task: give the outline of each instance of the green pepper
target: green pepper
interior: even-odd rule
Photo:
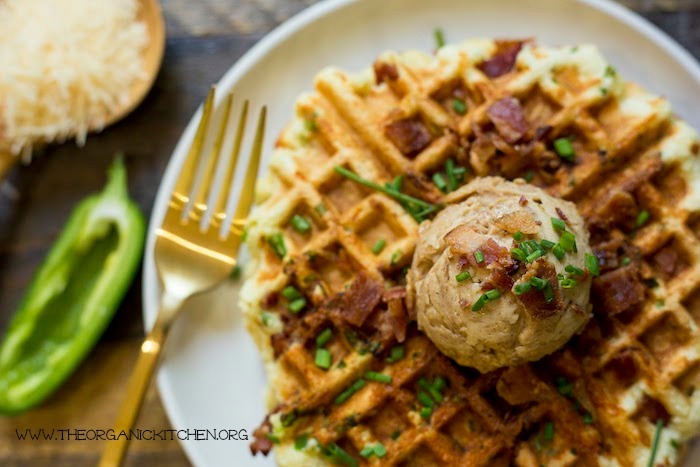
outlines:
[[[0,348],[0,412],[8,415],[21,413],[37,405],[53,393],[71,374],[94,346],[108,325],[133,278],[141,259],[145,234],[145,222],[136,204],[128,198],[125,167],[118,158],[110,169],[108,183],[104,190],[81,201],[72,213],[62,232],[33,279],[21,302],[19,309],[13,317]]]

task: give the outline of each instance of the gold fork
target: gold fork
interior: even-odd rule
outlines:
[[[182,167],[168,206],[162,225],[158,230],[154,251],[155,264],[163,287],[160,307],[155,323],[142,344],[138,359],[129,381],[127,392],[115,424],[115,433],[131,429],[139,412],[169,330],[186,300],[192,296],[211,289],[228,277],[237,263],[237,253],[242,241],[244,226],[252,203],[265,128],[266,108],[261,108],[251,153],[239,201],[233,216],[227,218],[226,211],[247,118],[249,103],[245,101],[241,111],[229,161],[224,161],[225,171],[220,189],[215,193],[215,172],[225,136],[234,97],[230,93],[224,102],[223,114],[215,134],[211,151],[206,151],[205,144],[210,125],[214,131],[213,114],[215,91],[213,86],[205,101],[201,119],[193,142]],[[119,466],[123,460],[128,444],[127,436],[108,442],[99,466]],[[198,166],[204,171],[200,183],[195,183]]]

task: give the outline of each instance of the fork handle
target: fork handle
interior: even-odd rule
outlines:
[[[125,398],[119,410],[115,425],[116,440],[109,440],[103,453],[99,465],[101,467],[117,467],[122,464],[129,442],[128,436],[118,436],[123,429],[128,433],[133,427],[142,406],[146,393],[155,370],[167,335],[167,328],[157,321],[142,343],[138,359],[130,377]]]

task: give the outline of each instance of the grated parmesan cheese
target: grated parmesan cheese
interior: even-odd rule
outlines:
[[[148,41],[148,32],[145,24],[136,20],[140,4],[135,0],[0,0],[0,146],[15,154],[24,151],[30,153],[33,142],[63,141],[74,135],[79,145],[84,144],[88,130],[101,130],[110,114],[127,103],[131,86],[138,80],[145,78],[143,52]]]

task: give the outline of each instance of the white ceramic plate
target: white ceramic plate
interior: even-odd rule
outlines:
[[[235,89],[237,95],[251,98],[254,108],[267,104],[270,110],[265,146],[268,156],[276,137],[292,113],[295,96],[312,87],[312,77],[324,66],[335,65],[351,70],[365,68],[382,51],[416,48],[429,51],[434,48],[433,29],[437,27],[444,29],[447,40],[454,42],[471,37],[536,37],[540,43],[553,45],[595,43],[623,75],[670,99],[676,112],[700,129],[700,66],[688,53],[661,31],[629,11],[607,0],[358,0],[331,0],[317,4],[280,26],[257,44],[227,72],[218,84],[219,90]],[[265,381],[262,365],[252,341],[245,332],[237,306],[236,285],[228,285],[192,303],[173,331],[158,379],[161,396],[170,419],[175,429],[247,430],[248,437],[264,417],[263,397]],[[200,115],[196,112],[175,150],[159,190],[150,224],[144,278],[144,321],[150,328],[158,308],[159,287],[152,256],[155,228],[160,224],[174,180],[192,139]],[[247,441],[203,441],[189,440],[182,443],[189,458],[196,466],[224,466],[273,465],[271,458],[251,457]]]

